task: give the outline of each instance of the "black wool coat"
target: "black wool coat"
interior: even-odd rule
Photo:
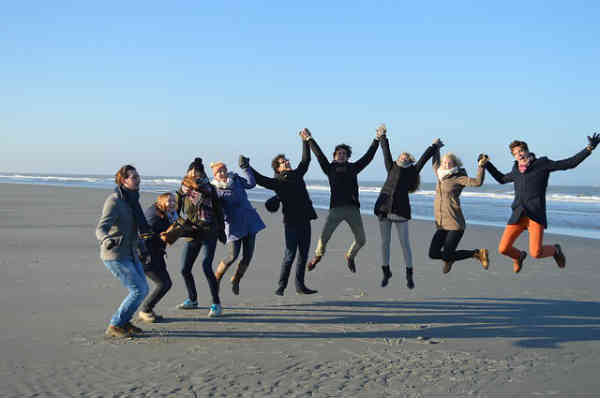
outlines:
[[[276,174],[275,178],[270,178],[261,174],[252,168],[257,184],[271,190],[275,191],[282,203],[283,220],[285,224],[301,225],[307,223],[317,218],[317,215],[313,207],[312,202],[307,191],[305,182],[303,178],[307,171],[311,160],[310,151],[308,142],[303,141],[303,146],[302,159],[296,169]]]
[[[390,213],[398,215],[407,219],[411,219],[411,208],[409,198],[409,193],[410,187],[414,186],[420,172],[429,159],[433,156],[435,149],[433,145],[428,147],[416,163],[408,167],[400,167],[393,161],[387,137],[382,137],[380,143],[383,153],[385,166],[388,173],[386,180],[381,190],[375,205],[374,212],[376,216],[383,217]]]

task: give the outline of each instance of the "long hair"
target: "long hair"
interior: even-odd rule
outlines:
[[[455,166],[460,168],[461,166],[462,168],[463,164],[460,158],[457,157],[454,153],[450,152],[449,152],[445,154],[444,154],[440,160],[440,164],[442,163],[445,158],[449,158],[454,162]]]

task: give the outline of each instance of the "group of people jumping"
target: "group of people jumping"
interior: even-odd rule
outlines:
[[[201,158],[193,159],[177,192],[160,194],[154,203],[144,211],[139,202],[140,177],[134,166],[124,165],[115,174],[116,189],[106,199],[95,232],[100,245],[100,257],[107,268],[119,279],[129,292],[111,319],[105,334],[112,337],[130,337],[143,332],[131,322],[138,308],[138,320],[157,323],[162,317],[153,310],[172,286],[165,259],[167,247],[179,238],[185,239],[181,260],[181,270],[188,296],[177,308],[186,310],[198,308],[198,297],[192,268],[201,252],[203,270],[213,299],[207,316],[214,317],[222,315],[219,293],[221,281],[228,269],[241,257],[230,279],[232,292],[240,294],[240,282],[252,261],[257,233],[266,226],[248,199],[246,191],[259,185],[277,194],[265,204],[270,212],[282,207],[285,245],[276,295],[284,296],[296,254],[295,285],[297,294],[313,294],[318,292],[305,286],[305,272],[314,270],[322,260],[331,236],[343,220],[350,226],[354,240],[345,254],[345,263],[351,272],[356,273],[356,255],[366,242],[359,200],[358,174],[372,162],[378,148],[382,148],[387,177],[374,206],[374,212],[379,222],[381,237],[380,251],[382,275],[381,287],[385,287],[392,277],[390,255],[391,229],[395,227],[404,258],[407,289],[415,288],[408,222],[411,218],[410,194],[419,188],[421,170],[431,158],[437,183],[434,202],[435,231],[429,249],[429,258],[441,260],[443,273],[450,272],[455,261],[475,258],[485,270],[489,265],[489,251],[485,248],[457,250],[467,225],[459,203],[463,187],[478,187],[483,184],[486,169],[499,184],[514,183],[514,198],[511,215],[498,246],[499,253],[512,258],[514,273],[521,272],[527,253],[514,247],[514,242],[525,229],[529,230],[529,254],[535,258],[554,257],[559,269],[566,266],[565,256],[559,244],[543,245],[543,234],[547,226],[545,197],[550,172],[574,168],[587,158],[600,142],[599,133],[588,136],[588,145],[573,157],[557,161],[535,156],[524,141],[514,140],[508,148],[515,161],[511,171],[505,174],[499,171],[484,153],[478,156],[476,178],[468,176],[459,158],[453,153],[440,154],[443,143],[438,137],[417,160],[407,151],[393,159],[385,125],[380,125],[366,153],[355,162],[350,162],[352,148],[344,143],[335,147],[332,161],[328,160],[308,129],[301,130],[302,154],[301,162],[294,169],[284,154],[277,154],[272,161],[273,177],[267,177],[251,166],[248,157],[240,156],[239,165],[243,175],[230,172],[224,162],[209,163],[213,178],[209,179]],[[304,179],[313,152],[330,185],[330,207],[312,259],[308,260],[311,237],[311,221],[317,219]],[[226,245],[226,255],[213,271],[213,262],[218,240]],[[156,284],[150,295],[146,277]]]

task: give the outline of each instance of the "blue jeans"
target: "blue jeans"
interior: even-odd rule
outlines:
[[[216,248],[217,237],[206,239],[195,239],[185,243],[182,253],[182,262],[181,273],[185,281],[188,297],[192,301],[197,301],[197,293],[194,278],[192,272],[193,265],[201,250],[204,248],[204,257],[202,261],[202,265],[205,276],[208,282],[214,304],[220,304],[220,300],[218,294],[219,286],[213,271],[212,266]]]
[[[110,324],[114,326],[123,327],[129,322],[140,305],[148,293],[149,289],[143,269],[143,265],[139,262],[130,257],[117,260],[107,260],[103,261],[105,265],[115,277],[116,276],[129,291],[129,293],[123,301],[111,319]]]

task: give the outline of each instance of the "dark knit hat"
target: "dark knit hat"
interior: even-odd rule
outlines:
[[[272,213],[277,212],[279,208],[280,204],[280,198],[276,195],[267,200],[265,203],[265,206],[268,211]]]
[[[188,172],[193,169],[199,171],[204,172],[204,167],[203,163],[202,158],[198,157],[196,157],[193,162],[191,162],[188,168]]]

